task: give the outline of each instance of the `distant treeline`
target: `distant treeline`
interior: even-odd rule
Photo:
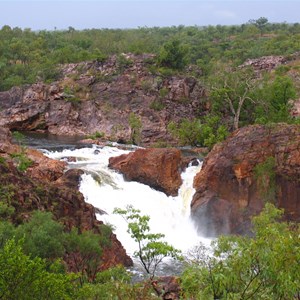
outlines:
[[[28,83],[33,83],[40,80],[48,82],[56,80],[60,74],[56,66],[60,64],[84,61],[97,59],[103,61],[110,55],[130,52],[135,54],[146,53],[159,54],[164,44],[171,41],[179,41],[185,52],[185,64],[196,64],[203,69],[203,75],[210,75],[213,65],[217,62],[228,63],[232,65],[239,65],[248,58],[254,58],[266,55],[288,55],[300,50],[300,24],[274,23],[269,23],[266,18],[259,18],[242,25],[228,26],[209,26],[201,27],[197,26],[157,27],[150,28],[144,27],[136,29],[100,29],[76,30],[71,27],[64,31],[33,31],[29,29],[12,28],[6,25],[0,30],[0,91],[8,90],[13,86]]]

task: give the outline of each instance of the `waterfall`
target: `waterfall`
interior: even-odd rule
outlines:
[[[112,214],[115,207],[124,208],[130,204],[136,209],[140,210],[142,215],[149,215],[151,232],[164,234],[167,242],[183,252],[185,252],[201,241],[208,245],[209,240],[199,236],[190,218],[190,204],[194,191],[192,186],[194,176],[201,168],[201,163],[197,166],[189,166],[182,175],[183,182],[177,197],[168,197],[163,193],[155,190],[146,185],[135,182],[128,182],[124,181],[123,176],[108,168],[108,158],[131,152],[128,150],[122,150],[115,147],[105,147],[101,148],[94,146],[91,148],[84,148],[72,150],[64,150],[60,152],[47,152],[48,156],[55,159],[66,159],[71,157],[75,159],[68,163],[69,168],[79,168],[85,171],[80,184],[80,190],[83,194],[86,202],[90,203],[104,212],[97,214],[97,218],[107,224],[112,225],[117,236],[125,248],[128,254],[132,255],[137,248],[136,244],[127,232],[127,225],[124,219],[119,215]]]

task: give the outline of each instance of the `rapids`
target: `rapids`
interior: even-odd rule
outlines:
[[[117,207],[123,209],[130,204],[135,208],[140,210],[142,215],[149,215],[151,232],[164,234],[166,241],[184,253],[190,249],[200,241],[205,244],[209,244],[210,240],[204,238],[199,236],[190,218],[190,205],[194,191],[192,186],[194,176],[201,168],[201,163],[197,166],[189,166],[182,175],[183,183],[180,189],[178,197],[168,197],[163,193],[155,190],[146,185],[135,182],[125,182],[122,175],[108,168],[108,161],[109,157],[122,155],[131,151],[107,146],[102,148],[94,146],[91,148],[71,149],[67,149],[60,151],[43,151],[50,157],[54,159],[62,159],[66,160],[70,157],[77,159],[73,162],[68,162],[69,168],[79,168],[85,171],[80,186],[80,190],[84,195],[86,202],[90,203],[105,213],[97,214],[97,218],[107,224],[112,225],[117,236],[125,248],[128,254],[132,256],[134,251],[138,249],[136,244],[127,232],[127,225],[125,221],[121,216],[113,214],[113,210]]]

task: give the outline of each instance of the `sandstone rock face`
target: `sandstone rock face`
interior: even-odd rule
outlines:
[[[266,56],[255,59],[249,59],[245,61],[245,63],[240,67],[251,66],[257,71],[265,70],[270,71],[274,69],[278,66],[283,64],[287,62],[287,59],[283,56]]]
[[[63,176],[65,168],[66,168],[66,162],[54,160],[47,157],[42,154],[41,152],[34,149],[27,149],[25,153],[26,153],[27,157],[33,161],[33,164],[30,166],[26,172],[26,174],[32,178],[34,178],[45,181],[50,181],[50,182],[58,179]]]
[[[50,84],[38,83],[20,88],[14,88],[6,92],[0,92],[0,126],[6,126],[14,130],[27,130],[42,131],[60,135],[85,135],[103,131],[107,139],[129,141],[131,137],[131,128],[128,120],[131,112],[135,113],[142,120],[141,143],[147,145],[157,142],[174,142],[172,138],[167,132],[167,125],[171,120],[177,121],[183,118],[191,118],[196,117],[200,114],[205,97],[204,89],[195,78],[178,76],[164,77],[152,74],[148,69],[154,62],[154,56],[149,54],[138,55],[126,54],[122,59],[115,56],[110,57],[106,62],[95,61],[64,65],[62,69],[62,80]]]
[[[116,157],[109,158],[109,167],[121,172],[124,176],[125,180],[132,181],[137,181],[146,184],[155,189],[164,192],[165,194],[174,196],[178,194],[178,190],[182,183],[182,180],[180,175],[181,171],[182,159],[180,150],[169,148],[164,149],[156,148],[150,148],[146,149],[139,149],[133,152]]]
[[[0,128],[0,188],[1,196],[0,200],[9,202],[15,209],[12,219],[13,223],[18,224],[29,218],[30,214],[34,210],[50,211],[58,221],[62,223],[68,231],[74,226],[81,231],[88,230],[93,230],[95,233],[102,234],[101,222],[96,219],[95,208],[91,205],[85,202],[83,196],[78,190],[78,185],[82,171],[74,169],[64,172],[65,166],[64,162],[55,161],[43,156],[42,154],[35,150],[22,150],[19,146],[10,144],[9,140],[10,136],[7,129]],[[105,248],[103,252],[102,263],[99,269],[106,268],[120,264],[127,266],[132,264],[130,257],[128,257],[124,249],[113,233],[110,233],[110,239],[111,245]],[[21,172],[16,168],[15,163],[11,156],[12,153],[22,153],[31,159],[33,163],[26,171]]]
[[[208,234],[235,233],[246,233],[249,229],[251,216],[259,213],[263,208],[265,201],[272,201],[279,207],[285,209],[285,219],[300,222],[300,125],[289,125],[279,124],[275,126],[251,126],[239,129],[223,143],[216,145],[207,157],[201,170],[194,179],[194,186],[196,190],[191,206],[193,219],[198,227],[199,231]]]

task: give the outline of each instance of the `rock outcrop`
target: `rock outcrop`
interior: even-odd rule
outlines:
[[[19,146],[10,144],[9,140],[10,136],[8,129],[0,128],[0,180],[1,184],[0,189],[1,201],[6,202],[14,207],[14,212],[11,218],[14,224],[18,224],[29,218],[32,211],[36,210],[47,211],[51,211],[56,220],[63,224],[67,231],[76,226],[80,231],[91,230],[98,234],[102,234],[104,224],[96,219],[95,208],[91,205],[85,202],[83,196],[78,190],[78,185],[80,177],[82,171],[73,169],[64,173],[65,163],[52,160],[43,156],[42,154],[34,150],[22,150]],[[122,264],[128,266],[132,264],[131,258],[127,256],[124,249],[113,233],[109,233],[110,245],[104,249],[102,260],[103,262],[99,268],[107,268],[118,264]],[[13,158],[15,153],[21,153],[22,157],[29,157],[32,161],[31,165],[24,171],[18,171],[18,162]]]
[[[174,196],[178,194],[178,190],[182,183],[182,180],[180,175],[181,171],[182,160],[181,151],[177,149],[171,148],[159,149],[161,148],[150,148],[146,149],[137,149],[136,151],[116,157],[109,158],[109,167],[121,172],[124,176],[125,180],[131,181],[135,181],[146,184],[155,189],[164,192],[165,194]]]
[[[252,66],[255,71],[270,71],[274,69],[280,65],[284,64],[287,62],[287,58],[286,58],[283,56],[264,56],[259,58],[253,59],[247,59],[240,67]]]
[[[194,186],[196,190],[191,206],[192,216],[200,231],[207,234],[245,233],[249,232],[251,216],[259,213],[263,208],[265,201],[271,201],[279,207],[285,209],[285,219],[300,222],[300,125],[291,125],[279,124],[267,126],[251,126],[239,129],[223,143],[216,145],[206,158],[201,171],[197,175],[194,180]]]
[[[159,74],[152,74],[148,69],[154,62],[154,56],[149,54],[137,55],[128,54],[118,57],[113,55],[105,62],[95,61],[64,65],[62,69],[62,79],[51,84],[39,83],[11,89],[10,91],[0,92],[0,126],[6,126],[13,130],[24,130],[43,131],[58,135],[83,135],[92,134],[98,131],[103,133],[107,139],[114,140],[131,141],[131,128],[129,122],[129,116],[132,112],[141,119],[142,123],[140,140],[144,146],[158,142],[174,142],[167,132],[167,125],[171,120],[177,121],[183,118],[191,118],[199,116],[205,97],[204,89],[194,77],[170,76],[163,76]]]

